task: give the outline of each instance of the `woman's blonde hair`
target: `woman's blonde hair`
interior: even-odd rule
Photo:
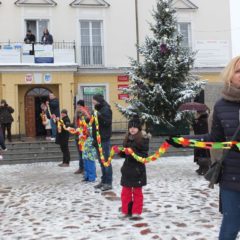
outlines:
[[[224,69],[221,75],[221,78],[224,83],[228,86],[230,87],[232,78],[234,74],[235,68],[238,62],[240,62],[240,56],[236,56],[238,57],[233,58]]]

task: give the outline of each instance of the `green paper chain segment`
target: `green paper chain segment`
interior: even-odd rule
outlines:
[[[174,137],[172,138],[175,143],[180,144],[184,147],[200,148],[207,149],[229,149],[233,147],[235,145],[240,151],[240,143],[239,143],[235,141],[221,142],[205,142],[191,139],[187,139],[182,137],[176,138],[178,137]]]

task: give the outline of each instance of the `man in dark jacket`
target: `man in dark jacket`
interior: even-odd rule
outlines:
[[[34,34],[32,34],[31,30],[28,30],[26,35],[24,39],[24,41],[26,44],[30,44],[35,43],[36,39]]]
[[[112,132],[112,111],[110,106],[104,99],[103,95],[99,94],[97,94],[93,96],[93,103],[94,107],[97,112],[98,119],[99,125],[99,133],[101,138],[101,142],[103,150],[103,154],[106,161],[107,160],[110,154],[110,140]],[[109,167],[104,167],[102,163],[101,162],[99,151],[96,138],[96,127],[94,123],[93,126],[93,135],[94,141],[93,145],[96,147],[98,156],[99,164],[100,162],[102,174],[101,181],[98,185],[95,186],[96,189],[101,189],[102,191],[106,191],[112,189],[112,168],[111,163]]]
[[[62,152],[63,154],[63,162],[60,164],[58,165],[61,167],[68,167],[70,162],[70,154],[68,144],[69,136],[69,132],[62,127],[64,126],[59,126],[57,130],[56,140],[56,144],[59,144]],[[65,127],[69,127],[71,123],[70,122],[70,118],[69,120],[68,114],[66,109],[63,109],[61,112],[61,119],[63,122],[65,126]]]
[[[46,101],[47,109],[48,107],[47,115],[50,120],[52,132],[51,140],[55,141],[57,131],[56,124],[56,118],[60,116],[59,104],[59,100],[57,99],[53,93],[49,93],[49,101]]]
[[[10,106],[7,104],[6,100],[2,99],[1,101],[0,110],[0,122],[3,134],[4,141],[5,139],[5,132],[7,129],[7,137],[9,142],[13,141],[12,140],[11,131],[11,126],[14,119],[13,118],[11,114],[14,112],[14,109]]]

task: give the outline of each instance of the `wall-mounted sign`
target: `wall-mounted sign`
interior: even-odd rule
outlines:
[[[54,63],[54,58],[53,49],[52,45],[36,45],[35,48],[35,63]]]
[[[44,82],[47,83],[51,83],[52,79],[52,77],[50,73],[45,73],[44,76]]]
[[[127,84],[119,84],[118,87],[118,89],[127,88],[128,88],[129,85]]]
[[[25,82],[29,84],[32,84],[33,82],[33,74],[26,74],[25,78]]]
[[[83,87],[83,94],[85,95],[89,95],[102,94],[104,97],[105,88],[101,86],[96,86],[98,87],[93,86],[95,87]]]
[[[119,76],[118,77],[118,82],[128,82],[129,80],[129,76],[127,75],[121,75]]]
[[[129,98],[129,95],[127,94],[118,94],[118,99],[121,100],[125,100]]]
[[[34,80],[35,84],[41,84],[42,82],[42,73],[34,73]]]
[[[230,58],[230,51],[229,42],[226,40],[197,40],[195,43],[195,49],[197,52],[196,56],[195,67],[225,67],[228,62]]]

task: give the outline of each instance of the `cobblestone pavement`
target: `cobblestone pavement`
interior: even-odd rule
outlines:
[[[94,183],[81,183],[82,176],[73,174],[77,167],[78,162],[72,162],[70,168],[59,168],[56,163],[42,163],[0,166],[0,239],[22,239],[26,240],[31,239],[63,239],[84,240],[91,239],[95,240],[102,239],[124,239],[128,240],[143,239],[182,240],[212,240],[217,239],[221,216],[218,212],[218,188],[212,190],[207,188],[207,183],[203,178],[196,175],[195,166],[191,157],[176,157],[162,158],[155,162],[147,164],[148,184],[144,189],[144,211],[141,220],[135,221],[127,219],[123,220],[119,218],[120,196],[120,168],[123,161],[118,159],[113,161],[114,177],[114,190],[105,193],[95,192],[93,188]],[[100,168],[97,162],[98,176],[100,176]]]

